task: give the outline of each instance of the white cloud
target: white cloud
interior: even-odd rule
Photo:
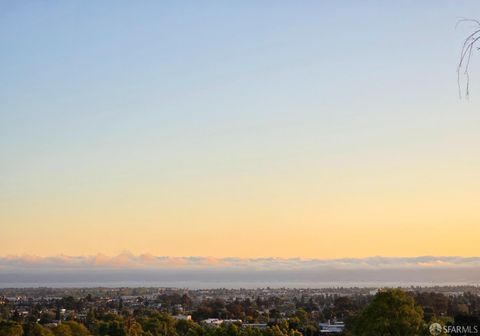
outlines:
[[[129,252],[123,252],[119,255],[111,256],[100,254],[88,256],[67,256],[63,255],[43,257],[29,255],[0,257],[0,269],[7,270],[27,270],[38,269],[42,270],[55,269],[143,269],[148,270],[175,269],[236,270],[303,270],[354,269],[402,269],[433,268],[480,268],[480,257],[430,256],[408,257],[378,257],[360,258],[326,259],[278,258],[238,258],[184,257],[155,256],[151,254],[135,255]]]

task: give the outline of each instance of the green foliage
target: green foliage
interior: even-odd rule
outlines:
[[[42,325],[37,323],[32,323],[34,324],[29,324],[24,328],[26,336],[54,336],[53,332],[48,328],[43,326]]]
[[[142,328],[141,324],[135,321],[134,321],[130,323],[129,324],[127,327],[127,334],[130,336],[140,336],[144,334],[143,328]]]
[[[21,325],[15,322],[11,321],[1,321],[0,319],[0,336],[22,336],[23,334],[23,329]]]
[[[306,324],[308,321],[308,313],[302,308],[300,308],[296,310],[295,315],[299,320],[299,321],[301,324],[302,325]]]
[[[119,320],[112,320],[114,321],[105,322],[101,322],[98,327],[98,334],[101,336],[106,336],[104,335],[113,336],[127,336],[127,333],[122,322]]]
[[[390,289],[378,293],[370,304],[357,318],[354,330],[354,335],[359,336],[416,336],[423,332],[423,312],[413,299],[400,289]]]
[[[11,312],[13,308],[10,304],[0,304],[0,321],[3,319],[9,319],[11,316]]]
[[[198,336],[202,335],[203,331],[202,327],[198,324],[193,321],[189,320],[178,320],[175,326],[176,332],[177,330],[178,335],[183,336]]]
[[[55,336],[73,336],[71,331],[68,325],[62,324],[60,324],[53,328],[52,327],[52,331],[54,335]]]
[[[174,336],[178,334],[175,328],[176,322],[172,317],[165,313],[160,313],[156,312],[147,317],[139,317],[137,320],[140,324],[142,328],[145,333],[150,333],[155,336],[161,336],[159,335],[168,336]]]
[[[167,294],[152,299],[153,304],[145,304],[137,298],[134,303],[127,301],[123,303],[124,309],[118,310],[118,300],[100,302],[98,298],[92,296],[72,299],[70,295],[64,295],[61,300],[31,305],[27,314],[6,303],[1,311],[8,321],[3,320],[0,316],[0,336],[195,336],[319,336],[318,322],[336,318],[346,322],[347,329],[344,335],[363,336],[401,336],[428,335],[428,327],[431,322],[439,321],[443,326],[453,322],[453,317],[466,318],[480,316],[480,300],[477,294],[468,294],[450,297],[437,293],[417,292],[411,296],[399,290],[384,290],[373,297],[362,295],[341,296],[337,295],[320,296],[313,299],[303,296],[293,304],[286,299],[277,297],[226,301],[222,299],[206,299],[201,302],[191,301],[187,295]],[[213,317],[228,319],[241,319],[246,323],[268,323],[268,327],[259,328],[227,322],[219,326],[209,326],[194,322]],[[66,313],[62,318],[69,316],[73,319],[53,327],[51,323],[57,320],[55,313],[59,314],[64,305],[76,308]],[[169,314],[192,314],[193,320],[175,319]],[[76,320],[76,316],[82,318],[82,323]]]
[[[469,313],[469,308],[467,304],[463,303],[460,303],[455,306],[455,311],[454,309],[456,316],[457,314],[461,314],[468,315]]]
[[[62,324],[63,326],[67,326],[70,330],[71,335],[74,336],[86,336],[90,335],[90,333],[86,327],[82,324],[74,321],[67,321]]]

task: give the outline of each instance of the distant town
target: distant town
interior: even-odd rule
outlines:
[[[480,286],[456,286],[452,287],[412,287],[394,290],[378,288],[331,288],[307,289],[275,288],[243,289],[201,289],[195,290],[176,288],[12,288],[0,289],[0,335],[21,336],[75,336],[98,335],[121,336],[139,335],[188,336],[273,336],[362,335],[362,321],[369,312],[369,308],[384,299],[396,302],[392,309],[411,305],[412,311],[408,321],[414,323],[419,317],[418,328],[424,330],[433,321],[440,321],[446,325],[471,324],[478,322],[480,315]],[[381,313],[388,317],[388,304]]]

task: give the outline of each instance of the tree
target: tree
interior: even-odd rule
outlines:
[[[355,322],[354,335],[363,336],[415,336],[421,334],[423,327],[423,310],[415,303],[414,299],[399,289],[390,289],[379,292],[372,301],[359,316]]]
[[[115,321],[105,322],[101,322],[98,329],[100,335],[119,336],[127,336],[127,334],[123,324],[122,321],[118,320],[113,320]]]
[[[15,322],[11,321],[0,321],[0,336],[22,336],[23,334],[23,329],[21,325]]]
[[[72,334],[70,329],[68,325],[62,324],[60,324],[51,329],[54,335],[55,336],[72,336]]]
[[[183,336],[188,335],[201,335],[202,333],[202,328],[200,325],[195,322],[191,320],[178,320],[175,325],[176,331],[179,335]]]
[[[306,324],[308,321],[308,313],[302,308],[298,308],[295,313],[295,317],[297,317],[302,325]]]
[[[73,336],[86,336],[90,335],[90,333],[87,328],[83,324],[73,321],[66,321],[68,322],[64,322],[62,325],[68,326],[72,335]]]
[[[141,325],[138,322],[134,321],[129,325],[127,332],[129,336],[139,336],[143,334],[143,330]]]
[[[28,336],[54,336],[51,330],[37,323],[36,323],[25,325],[28,327],[26,328],[25,329],[25,335]]]

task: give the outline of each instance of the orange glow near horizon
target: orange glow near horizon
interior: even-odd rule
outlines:
[[[470,99],[458,98],[457,66],[463,41],[473,31],[472,21],[454,28],[458,18],[480,13],[480,1],[423,2],[339,1],[266,2],[224,1],[201,2],[165,1],[128,2],[78,1],[8,1],[0,4],[0,211],[0,255],[117,255],[122,251],[167,256],[320,258],[362,258],[372,256],[480,256],[480,51],[471,54]],[[461,75],[460,92],[465,91],[466,76]]]
[[[314,171],[277,185],[272,177],[250,181],[234,179],[213,184],[190,184],[190,190],[180,184],[177,193],[154,186],[129,187],[114,193],[77,195],[73,194],[68,197],[39,200],[28,204],[14,202],[2,215],[2,222],[10,224],[2,230],[1,254],[66,255],[91,255],[101,252],[112,256],[126,249],[135,254],[148,253],[173,256],[254,257],[272,257],[336,258],[345,257],[442,255],[478,256],[478,244],[480,215],[477,210],[476,186],[469,183],[474,172],[460,174],[454,185],[442,180],[444,175],[437,172],[437,176],[429,173],[419,174],[400,180],[378,175],[344,176],[329,180],[333,175],[315,178]]]

